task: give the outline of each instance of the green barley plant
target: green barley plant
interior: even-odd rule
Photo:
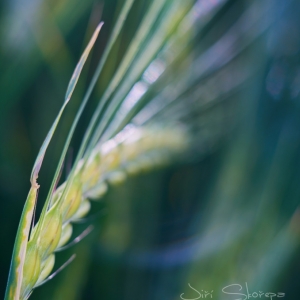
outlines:
[[[105,195],[109,187],[114,187],[126,181],[127,177],[158,168],[181,163],[186,164],[198,162],[199,158],[225,140],[246,111],[255,111],[255,103],[249,103],[243,95],[250,90],[261,71],[259,62],[255,64],[251,55],[261,46],[260,41],[273,24],[274,18],[267,18],[271,7],[267,1],[245,2],[243,9],[237,1],[154,0],[147,3],[144,14],[112,77],[107,84],[86,130],[71,170],[64,183],[59,181],[65,158],[79,120],[113,50],[123,32],[135,0],[125,0],[100,60],[69,131],[50,188],[39,217],[35,223],[35,211],[39,188],[38,177],[47,149],[65,109],[70,101],[88,56],[105,24],[101,22],[97,27],[83,53],[71,77],[62,106],[39,151],[30,177],[31,187],[22,212],[13,252],[5,299],[10,300],[28,299],[34,290],[48,281],[74,259],[74,255],[57,271],[53,271],[56,253],[72,246],[73,225],[87,216],[91,208],[91,200],[98,201]],[[245,157],[249,155],[241,138],[233,143],[233,149],[222,171],[225,175],[218,182],[220,191],[234,199],[240,197],[241,191],[229,188],[222,180],[226,177],[230,178],[244,171]],[[222,213],[228,209],[237,210],[235,200],[226,199],[222,202],[214,199],[224,195],[214,195],[205,226],[207,232],[214,232],[215,228],[223,225],[228,215]],[[240,240],[241,232],[250,239],[254,236],[245,215],[245,226],[240,226],[241,220],[232,220],[234,229],[228,242],[230,246],[224,252],[230,261],[234,252],[244,240]],[[287,241],[287,247],[277,247],[284,260],[296,247],[295,239],[289,239],[291,228],[286,225],[280,240]],[[190,281],[205,277],[204,271],[200,272],[194,267],[185,272]],[[213,289],[212,283],[221,286],[224,281],[212,281],[208,274],[204,282]],[[89,226],[76,240],[80,240],[91,231]],[[220,247],[222,238],[218,235],[218,241],[211,253]],[[247,137],[251,136],[251,128],[246,126]],[[267,254],[258,248],[257,253],[263,257]],[[237,179],[241,186],[246,186],[241,177]],[[218,272],[218,266],[212,263],[214,272]],[[201,259],[196,263],[204,270]],[[251,278],[255,282],[255,276],[251,274]]]
[[[147,167],[147,162],[143,164],[143,156],[152,156],[153,161],[158,164],[165,163],[164,158],[170,149],[174,152],[182,150],[188,141],[181,131],[164,129],[162,134],[154,128],[150,130],[141,128],[127,127],[112,139],[94,146],[94,142],[103,131],[101,127],[95,129],[94,138],[90,140],[90,144],[85,150],[85,145],[97,118],[102,109],[101,104],[105,103],[112,88],[108,88],[96,112],[78,155],[78,158],[86,151],[83,159],[77,159],[66,183],[54,192],[54,187],[71,137],[82,110],[95,83],[92,82],[74,123],[68,138],[51,187],[41,215],[39,221],[30,231],[39,186],[37,182],[38,174],[47,148],[63,112],[71,97],[84,64],[91,49],[103,24],[100,23],[76,67],[68,87],[64,103],[42,146],[32,171],[31,180],[31,188],[24,207],[16,240],[6,295],[6,299],[27,299],[34,288],[42,283],[48,276],[54,265],[54,251],[59,249],[70,239],[72,232],[71,222],[81,218],[89,211],[89,202],[84,198],[89,197],[99,198],[105,189],[105,180],[118,181],[122,179],[124,171],[135,172],[140,168]],[[138,47],[143,41],[144,36],[160,13],[160,9],[164,8],[165,19],[160,21],[163,33],[157,31],[156,35],[163,35],[149,52],[149,56],[153,56],[163,44],[163,40],[168,34],[171,18],[176,13],[181,13],[176,26],[185,15],[181,12],[187,10],[191,3],[181,5],[177,2],[171,3],[156,1],[152,5],[132,44],[127,53],[125,59],[111,85],[116,84],[131,60],[138,51]],[[125,4],[109,44],[97,71],[99,73],[124,21],[133,2],[129,0]],[[116,104],[112,100],[108,110],[107,108],[107,120],[110,116],[110,112]],[[118,171],[123,167],[123,163],[127,165],[124,170]],[[105,119],[100,124],[105,124]]]

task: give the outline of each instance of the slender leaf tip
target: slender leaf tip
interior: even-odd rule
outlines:
[[[65,98],[65,102],[69,102],[70,99],[72,95],[78,80],[83,67],[92,48],[95,42],[104,23],[105,22],[100,22],[94,32],[90,40],[81,57],[73,73],[70,81],[68,86]]]
[[[96,28],[91,38],[80,59],[73,73],[68,86],[66,94],[64,103],[50,130],[47,135],[39,152],[33,168],[30,181],[33,188],[39,189],[39,186],[37,183],[38,174],[40,170],[46,151],[54,133],[56,129],[58,123],[63,112],[73,93],[84,65],[91,50],[95,42],[104,23],[105,22],[100,22]]]

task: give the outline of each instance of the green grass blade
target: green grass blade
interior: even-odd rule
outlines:
[[[97,38],[101,28],[104,22],[100,22],[90,40],[79,61],[74,71],[68,86],[65,98],[65,102],[58,115],[47,136],[46,140],[42,147],[46,147],[43,153],[39,153],[37,161],[42,161],[44,155],[47,147],[53,135],[56,128],[58,122],[65,107],[69,101],[72,95],[79,78],[80,74],[88,56]],[[60,172],[64,158],[64,151],[59,163],[53,180],[51,186],[49,193],[43,208],[38,227],[37,231],[41,230],[44,218],[50,202],[52,191],[53,193],[54,186]],[[41,162],[37,165],[40,169]],[[69,134],[71,140],[72,134],[73,133]],[[35,168],[33,172],[34,175]],[[36,177],[37,179],[37,174]]]
[[[59,176],[60,171],[65,157],[78,122],[83,111],[88,101],[97,81],[105,63],[108,56],[120,32],[134,1],[135,0],[127,0],[124,5],[118,19],[117,23],[113,30],[112,35],[101,59],[94,74],[83,100],[76,115],[70,130],[63,149],[52,183],[46,200],[46,204],[44,208],[46,209],[50,202],[51,196],[54,190],[55,184]],[[85,136],[74,163],[74,167],[81,157],[85,149],[85,144],[89,137],[89,129],[91,133],[93,128],[89,128]],[[69,180],[64,193],[66,193],[70,184],[71,180]],[[70,174],[71,179],[74,169],[73,169]]]
[[[99,33],[103,23],[101,22],[96,29],[90,41],[82,55],[74,71],[68,86],[66,94],[64,103],[61,109],[45,139],[39,152],[32,171],[31,178],[31,182],[32,186],[37,185],[36,181],[38,177],[39,170],[40,170],[43,159],[50,142],[55,131],[62,114],[72,95],[79,78],[80,74],[85,63],[89,53],[93,46]]]
[[[92,49],[103,23],[100,23],[96,29],[90,41],[82,55],[74,71],[68,86],[64,103],[57,116],[41,147],[34,165],[31,176],[31,188],[24,207],[21,218],[16,238],[11,265],[7,288],[5,298],[7,300],[13,299],[15,300],[19,300],[23,274],[23,269],[30,229],[37,196],[37,191],[39,187],[37,183],[38,174],[42,164],[46,151],[55,131],[62,114],[72,95],[85,62],[91,49]],[[49,205],[45,204],[41,220],[42,220],[48,206]],[[42,222],[39,222],[39,228],[41,228]]]
[[[80,74],[88,56],[96,40],[103,25],[103,22],[100,22],[93,34],[90,40],[81,57],[74,71],[68,86],[65,98],[65,100],[67,103],[70,99],[72,95],[79,78]]]
[[[18,229],[14,247],[10,269],[7,287],[6,289],[5,300],[19,300],[22,281],[23,275],[23,269],[25,258],[28,240],[29,233],[32,220],[33,213],[35,206],[37,195],[38,186],[33,186],[30,190],[24,206]]]

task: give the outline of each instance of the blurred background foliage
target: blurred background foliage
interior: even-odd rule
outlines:
[[[286,292],[286,299],[300,299],[299,279],[300,266],[299,245],[300,214],[298,210],[300,191],[300,4],[297,0],[276,1],[258,0],[199,0],[199,13],[202,19],[201,30],[196,31],[189,45],[164,81],[149,95],[153,97],[162,91],[169,80],[179,84],[185,79],[195,82],[180,100],[183,105],[163,111],[158,118],[163,120],[190,106],[183,120],[194,127],[195,148],[190,159],[177,162],[167,168],[129,177],[124,184],[111,188],[101,203],[94,203],[90,221],[96,228],[84,241],[58,255],[56,268],[75,252],[77,259],[51,281],[34,292],[31,299],[180,299],[181,294],[190,299],[197,296],[188,283],[198,290],[213,291],[214,299],[233,299],[221,293],[222,287],[235,283],[243,284],[247,282],[252,291]],[[45,198],[66,134],[101,55],[124,1],[120,0],[1,0],[0,91],[0,151],[1,293],[4,294],[14,240],[21,211],[29,189],[29,177],[34,160],[41,144],[62,103],[64,93],[73,69],[82,51],[98,22],[103,19],[105,24],[71,102],[49,150],[40,176],[39,211]],[[67,170],[79,145],[84,131],[97,102],[113,75],[151,3],[151,0],[136,0],[117,42],[113,48],[73,141],[66,165]],[[79,224],[76,229],[79,234],[88,224]],[[198,113],[195,103],[206,104]],[[213,8],[213,13],[208,18],[204,12]]]

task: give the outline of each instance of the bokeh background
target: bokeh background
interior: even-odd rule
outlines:
[[[300,220],[299,204],[300,190],[300,1],[230,0],[225,1],[207,0],[200,2],[199,9],[219,6],[213,16],[204,20],[202,28],[194,37],[193,44],[200,70],[205,65],[201,60],[213,65],[215,57],[220,58],[207,74],[197,79],[197,87],[183,99],[194,97],[201,99],[217,98],[216,103],[209,105],[196,117],[188,110],[184,122],[199,125],[208,136],[195,134],[195,148],[191,159],[181,160],[166,168],[129,177],[124,184],[111,188],[102,201],[94,204],[89,222],[96,226],[92,233],[77,245],[58,255],[56,268],[76,252],[76,260],[47,284],[37,289],[30,299],[179,299],[182,292],[187,300],[200,296],[187,285],[199,290],[213,291],[213,299],[234,299],[232,295],[221,293],[222,288],[233,283],[250,286],[251,291],[282,292],[286,294],[284,299],[299,299],[300,254],[299,250]],[[4,295],[13,245],[22,208],[30,186],[29,179],[32,167],[40,146],[62,103],[70,76],[90,36],[101,19],[105,23],[70,104],[50,146],[39,179],[41,185],[37,212],[41,208],[70,125],[105,46],[124,0],[2,0],[0,26],[0,239],[0,290]],[[65,178],[97,101],[110,80],[150,4],[151,0],[136,0],[119,38],[110,55],[73,140],[66,164]],[[230,87],[248,72],[244,83],[231,93]],[[228,49],[231,39],[244,29],[245,33]],[[224,67],[235,51],[239,51],[238,58]],[[218,45],[210,57],[203,54],[214,45]],[[77,234],[85,229],[88,224],[81,224],[76,227]],[[237,25],[236,21],[248,11],[247,19]],[[225,97],[220,86],[230,90]],[[246,25],[254,20],[257,28]],[[189,59],[185,68],[189,70]]]

